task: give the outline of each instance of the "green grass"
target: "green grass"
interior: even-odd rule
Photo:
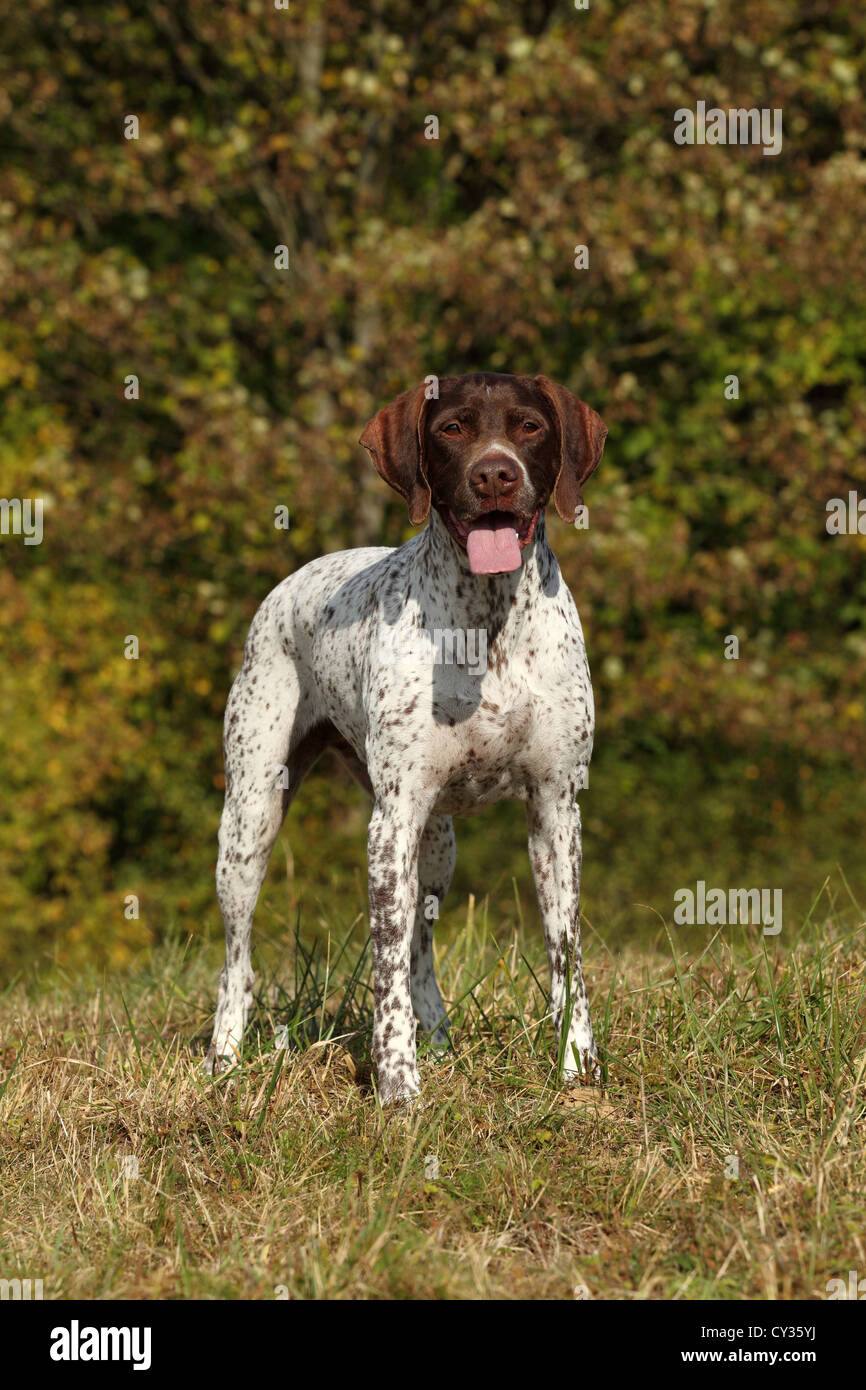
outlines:
[[[644,1299],[824,1298],[827,1279],[865,1268],[863,970],[861,921],[838,911],[773,940],[739,927],[705,939],[694,932],[613,956],[595,931],[586,931],[587,972],[605,1075],[604,1090],[555,1088],[553,1031],[545,1017],[546,970],[540,940],[519,928],[502,941],[470,901],[466,924],[437,948],[443,993],[453,1004],[454,1050],[443,1062],[422,1055],[423,1105],[382,1113],[370,1064],[371,989],[361,924],[343,943],[265,942],[260,949],[257,1006],[244,1063],[214,1081],[199,1073],[221,957],[217,944],[168,942],[120,979],[27,978],[0,998],[0,1277],[43,1278],[46,1298],[272,1298],[281,1286],[294,1298],[575,1298]],[[136,1156],[138,1176],[123,1175],[123,1155]],[[274,1049],[277,1028],[289,1046]]]

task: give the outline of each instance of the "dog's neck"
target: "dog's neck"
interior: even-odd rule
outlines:
[[[546,538],[544,512],[540,514],[532,540],[521,550],[521,568],[506,573],[477,575],[471,572],[466,552],[452,536],[434,507],[428,525],[420,536],[417,557],[428,579],[432,575],[435,583],[425,591],[435,600],[436,610],[450,628],[485,628],[492,642],[501,633],[504,639],[521,627],[527,610],[555,592],[560,582],[558,565]]]

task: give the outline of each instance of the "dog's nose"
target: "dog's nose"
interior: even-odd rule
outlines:
[[[519,480],[519,470],[516,462],[504,453],[491,453],[478,460],[470,470],[468,477],[469,486],[480,500],[508,498],[515,489]]]

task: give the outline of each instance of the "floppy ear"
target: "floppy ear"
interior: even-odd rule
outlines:
[[[540,374],[535,381],[554,408],[559,428],[560,444],[560,467],[553,493],[553,500],[558,514],[563,520],[574,522],[576,508],[582,504],[581,487],[599,465],[608,430],[597,413],[567,389]]]
[[[407,500],[410,523],[419,525],[426,520],[430,508],[431,492],[423,467],[423,422],[427,400],[424,386],[420,386],[401,395],[381,410],[366,426],[358,442],[368,450],[379,475]]]

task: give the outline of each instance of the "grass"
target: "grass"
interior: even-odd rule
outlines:
[[[605,1090],[556,1090],[552,1030],[545,1016],[543,949],[520,929],[501,942],[470,900],[467,924],[438,947],[440,977],[453,1009],[455,1051],[444,1061],[423,1059],[424,1104],[413,1111],[381,1112],[369,1063],[371,990],[361,925],[339,946],[265,943],[260,952],[257,1009],[244,1063],[211,1081],[198,1071],[215,995],[219,953],[216,944],[168,942],[122,979],[22,979],[0,1001],[0,1277],[42,1278],[46,1298],[520,1298],[667,1299],[824,1298],[827,1279],[866,1269],[863,1141],[865,1132],[862,925],[834,910],[820,926],[808,921],[789,944],[737,927],[702,941],[692,929],[660,947],[628,945],[617,958],[588,930],[587,971],[605,1070]]]

